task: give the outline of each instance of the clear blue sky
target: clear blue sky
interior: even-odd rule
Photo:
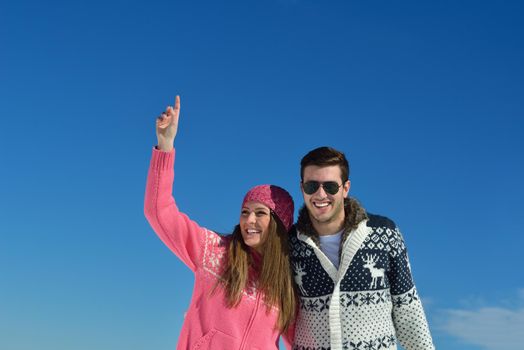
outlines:
[[[125,350],[174,349],[192,287],[192,274],[156,237],[143,216],[143,193],[151,149],[155,142],[154,119],[180,93],[182,105],[177,151],[175,195],[180,208],[202,225],[226,233],[237,223],[241,198],[247,189],[258,183],[274,183],[289,189],[300,207],[299,160],[308,150],[325,144],[345,151],[351,163],[352,192],[369,211],[387,216],[398,222],[407,242],[417,286],[422,296],[436,344],[442,350],[516,350],[524,325],[524,277],[521,259],[524,240],[519,222],[523,217],[524,47],[524,5],[518,1],[332,1],[328,0],[202,1],[18,1],[0,1],[0,350]]]

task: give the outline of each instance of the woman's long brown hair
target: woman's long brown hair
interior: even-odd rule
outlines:
[[[263,254],[258,271],[257,290],[264,294],[264,301],[268,307],[267,312],[269,312],[271,307],[276,307],[280,310],[276,327],[283,333],[286,332],[294,320],[297,300],[292,279],[292,271],[290,266],[287,230],[276,216],[272,213],[268,229],[268,233],[261,247]],[[252,262],[250,249],[243,241],[239,224],[234,229],[228,250],[227,264],[222,277],[221,282],[224,288],[228,306],[235,307],[240,303],[242,292],[246,287],[249,280],[248,275],[249,267]]]

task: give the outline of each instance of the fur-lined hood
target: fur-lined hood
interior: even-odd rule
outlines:
[[[360,222],[368,219],[366,211],[355,198],[344,198],[344,212],[345,210],[344,228],[341,240],[341,247],[342,247],[350,232],[357,227]],[[321,246],[319,241],[318,234],[314,228],[309,216],[307,208],[304,204],[300,210],[298,220],[296,226],[297,230],[308,236],[315,242],[317,246]]]

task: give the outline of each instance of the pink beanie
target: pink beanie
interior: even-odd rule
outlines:
[[[251,201],[259,202],[265,205],[273,211],[283,224],[288,232],[293,223],[294,206],[293,199],[287,191],[278,186],[265,184],[254,187],[248,191],[244,198],[242,205],[243,207],[246,202]]]

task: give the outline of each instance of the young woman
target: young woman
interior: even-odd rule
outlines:
[[[296,300],[289,261],[287,234],[292,225],[294,206],[291,196],[282,188],[271,185],[262,185],[254,187],[246,194],[242,203],[239,222],[231,235],[223,236],[200,226],[178,210],[172,194],[175,152],[173,145],[177,131],[180,109],[180,99],[177,95],[174,107],[169,106],[156,121],[158,144],[153,151],[147,182],[145,201],[145,215],[159,237],[195,274],[195,283],[191,303],[185,317],[178,344],[177,349],[256,349],[261,350],[278,349],[279,336],[283,335],[284,341],[289,349],[292,339]]]

